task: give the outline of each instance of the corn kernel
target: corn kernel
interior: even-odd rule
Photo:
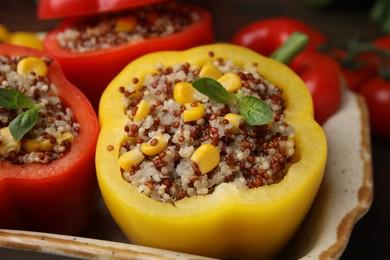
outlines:
[[[221,71],[214,65],[210,63],[208,63],[204,65],[200,71],[199,76],[203,78],[208,77],[206,78],[211,78],[216,80],[220,78],[223,75]]]
[[[231,72],[227,72],[217,80],[218,82],[222,84],[225,89],[229,92],[234,92],[239,89],[241,88],[242,84],[241,78],[235,73]]]
[[[127,16],[129,17],[124,17],[120,18],[116,21],[115,28],[114,30],[117,32],[131,32],[135,26],[137,21],[136,22],[136,18],[133,16]]]
[[[28,152],[35,152],[39,151],[39,142],[35,139],[22,139],[22,143],[21,144],[23,149]]]
[[[133,119],[134,122],[140,121],[147,117],[151,110],[150,109],[150,104],[146,101],[142,100],[139,104],[135,115]]]
[[[14,139],[9,129],[9,127],[4,127],[0,129],[0,155],[1,155],[6,158],[8,157],[10,152],[14,152],[18,153],[20,151],[21,147],[21,141],[19,140]]]
[[[145,143],[142,144],[140,148],[141,152],[149,156],[155,155],[161,152],[166,148],[168,144],[166,140],[165,142],[164,135],[161,133],[159,133],[159,134],[152,138],[149,142]]]
[[[41,50],[43,50],[43,45],[41,40],[33,33],[28,32],[24,32],[20,31],[21,32],[15,32],[10,34],[9,43],[11,44],[23,46]]]
[[[10,34],[8,30],[4,25],[0,24],[0,43],[8,43],[10,39]]]
[[[55,144],[51,143],[49,139],[43,139],[39,144],[39,150],[42,151],[51,151],[53,149],[54,145]]]
[[[48,67],[45,62],[41,59],[36,57],[28,57],[20,60],[17,65],[17,73],[22,74],[28,74],[33,71],[36,75],[41,76],[46,76],[48,71]]]
[[[202,174],[206,174],[212,170],[219,164],[220,160],[220,154],[217,148],[214,146],[210,144],[202,144],[193,154],[190,159],[197,164]]]
[[[118,159],[118,163],[120,167],[121,168],[126,171],[130,171],[133,165],[137,165],[142,162],[145,157],[138,147],[135,148],[121,155]]]
[[[184,82],[179,82],[175,84],[174,89],[174,100],[180,104],[181,105],[185,105],[183,104],[193,102],[197,101],[194,96],[197,92],[197,91],[190,83]]]
[[[184,123],[185,122],[195,121],[197,120],[201,118],[202,118],[205,113],[205,108],[202,104],[197,102],[192,102],[194,103],[187,103],[185,104],[186,108],[186,110],[184,110],[182,115]]]
[[[66,132],[62,133],[56,140],[56,142],[59,146],[60,145],[65,141],[72,143],[74,139],[74,135],[70,132]]]
[[[229,113],[224,116],[224,119],[227,119],[232,126],[230,129],[230,131],[234,134],[240,133],[239,132],[239,126],[243,121],[244,123],[244,118],[240,115],[232,113]]]
[[[52,150],[54,146],[54,144],[49,141],[51,140],[47,139],[43,139],[39,141],[36,139],[22,139],[22,143],[21,145],[24,150],[28,152],[48,151]]]

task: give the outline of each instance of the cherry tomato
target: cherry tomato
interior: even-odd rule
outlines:
[[[373,53],[367,52],[359,54],[351,61],[347,63],[343,62],[347,56],[347,52],[341,49],[335,48],[327,51],[326,54],[340,64],[341,71],[349,89],[356,91],[366,82],[377,75],[377,56]]]
[[[368,108],[369,112],[371,129],[372,135],[376,138],[387,141],[390,140],[390,81],[385,80],[380,77],[375,77],[364,85],[359,91],[360,94],[364,96],[367,103]]]

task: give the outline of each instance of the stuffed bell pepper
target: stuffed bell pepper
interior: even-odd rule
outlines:
[[[137,244],[220,258],[270,258],[278,254],[293,236],[311,206],[322,179],[327,153],[327,144],[322,128],[313,120],[313,108],[311,96],[301,79],[283,64],[242,47],[226,44],[211,44],[180,51],[169,51],[152,53],[137,59],[124,68],[103,93],[99,108],[99,121],[102,129],[98,139],[96,162],[98,182],[106,204],[113,217],[130,240]]]
[[[95,148],[99,130],[98,120],[91,104],[82,92],[68,82],[65,78],[58,63],[42,51],[14,45],[0,44],[0,208],[0,228],[31,230],[67,234],[77,234],[84,228],[90,219],[96,206],[98,190],[94,165]]]
[[[38,10],[38,17],[42,19],[57,18],[65,18],[60,27],[48,33],[44,40],[44,49],[59,61],[67,78],[84,92],[92,102],[93,106],[97,108],[100,97],[104,89],[123,67],[135,58],[147,53],[160,50],[180,50],[203,44],[214,42],[211,16],[208,11],[198,6],[170,1],[155,0],[147,1],[108,0],[100,1],[95,0],[91,1],[79,0],[75,1],[59,0],[40,0]]]

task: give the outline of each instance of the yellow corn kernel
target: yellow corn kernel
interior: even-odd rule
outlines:
[[[41,50],[43,50],[43,46],[42,42],[38,37],[36,34],[28,32],[18,31],[20,32],[15,32],[10,34],[9,43],[11,44],[23,46]]]
[[[235,134],[239,133],[239,126],[243,121],[244,123],[244,119],[241,115],[232,113],[229,113],[225,115],[224,118],[228,120],[231,125],[232,123],[232,128],[230,128],[230,133],[231,131],[234,135]]]
[[[35,139],[22,139],[22,143],[21,144],[23,149],[28,152],[35,152],[39,151],[39,142]]]
[[[133,16],[127,16],[129,17],[124,17],[120,18],[116,21],[115,28],[114,30],[117,32],[131,32],[135,26],[137,21],[136,22],[136,18]]]
[[[202,118],[205,113],[205,108],[202,104],[197,102],[192,102],[194,103],[187,103],[185,104],[186,108],[187,109],[183,111],[183,115],[182,115],[184,123],[185,122],[195,121],[197,120],[201,118]]]
[[[54,143],[51,143],[49,139],[43,139],[39,144],[39,150],[42,151],[51,151],[53,149],[54,145]]]
[[[234,92],[239,89],[241,88],[242,84],[241,78],[235,73],[231,72],[227,72],[217,80],[218,82],[222,84],[225,89],[229,92]]]
[[[175,84],[173,93],[174,97],[174,100],[180,104],[181,105],[185,105],[183,104],[193,102],[197,101],[194,96],[197,92],[197,91],[190,83],[184,82],[179,82]]]
[[[8,43],[10,38],[10,34],[8,30],[4,25],[0,24],[0,43]]]
[[[72,143],[74,139],[74,135],[70,132],[64,132],[56,139],[56,143],[59,145],[60,145],[65,141]]]
[[[27,57],[20,60],[17,65],[17,73],[22,74],[28,74],[33,71],[37,76],[46,76],[48,71],[48,67],[45,62],[41,59],[37,57]]]
[[[119,167],[126,171],[130,171],[133,165],[136,165],[142,162],[145,157],[138,147],[135,148],[121,155],[118,159],[118,163]]]
[[[223,74],[216,66],[210,63],[208,63],[204,65],[200,71],[199,76],[203,78],[208,77],[206,78],[211,78],[216,80],[220,78]]]
[[[9,129],[9,127],[4,127],[0,129],[0,155],[6,158],[8,157],[10,152],[14,152],[18,153],[20,151],[21,147],[21,141],[19,140],[14,139]]]
[[[214,146],[210,144],[203,144],[192,154],[191,159],[191,160],[197,164],[202,174],[206,174],[212,170],[219,164],[220,160],[220,154],[217,148]]]
[[[21,144],[23,149],[28,152],[48,151],[52,150],[54,146],[54,144],[49,141],[51,140],[47,139],[43,139],[39,141],[36,139],[23,139]]]
[[[147,116],[150,112],[150,105],[147,101],[141,100],[141,101],[138,106],[136,113],[133,119],[134,122],[140,121],[147,117]]]
[[[159,133],[159,134],[152,138],[149,142],[145,143],[142,144],[140,148],[141,152],[149,156],[155,155],[161,152],[166,148],[168,144],[167,141],[164,140],[164,135],[161,133]]]

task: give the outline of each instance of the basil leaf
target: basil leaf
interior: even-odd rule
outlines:
[[[196,89],[201,93],[209,97],[210,99],[220,103],[227,104],[228,104],[236,99],[237,99],[236,95],[232,93],[230,93],[217,81],[213,79],[209,78],[200,78],[192,83],[192,86]]]
[[[38,111],[43,107],[40,105],[34,105],[33,107],[22,113],[18,115],[15,119],[11,121],[9,125],[9,129],[13,137],[17,140],[21,140],[24,135],[30,130],[34,127],[38,119]]]
[[[269,123],[272,119],[272,112],[270,108],[264,101],[257,97],[253,96],[244,96],[239,98],[237,102],[239,113],[243,116],[247,124],[254,126],[257,125],[263,125]]]
[[[29,97],[14,89],[10,89],[0,88],[0,106],[2,106],[9,109],[28,108],[29,108],[33,107],[34,103],[32,99]]]

